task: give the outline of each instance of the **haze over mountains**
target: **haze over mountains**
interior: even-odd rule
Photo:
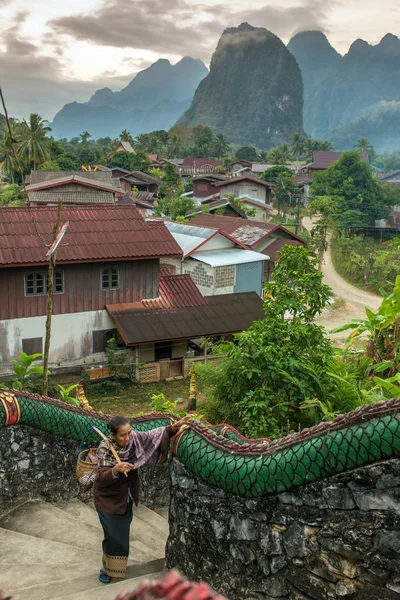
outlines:
[[[295,57],[302,71],[304,87],[304,128],[312,137],[332,139],[336,146],[341,149],[351,148],[356,140],[363,136],[368,138],[378,148],[399,148],[400,118],[400,39],[389,33],[376,45],[371,45],[359,38],[351,46],[348,53],[342,58],[332,47],[323,33],[315,31],[298,33],[289,43],[288,48]]]
[[[74,137],[86,130],[95,138],[108,136],[115,138],[126,128],[132,135],[159,129],[169,129],[189,106],[195,90],[202,79],[207,75],[208,71],[203,62],[189,57],[185,57],[173,66],[167,59],[161,59],[137,74],[127,86],[117,93],[105,88],[97,91],[87,103],[68,103],[56,114],[51,125],[53,137]]]
[[[217,133],[222,132],[233,142],[267,148],[289,140],[292,133],[303,130],[316,139],[332,139],[337,149],[352,148],[357,138],[366,137],[379,149],[398,149],[400,129],[400,39],[389,33],[376,45],[371,45],[362,40],[355,41],[345,56],[341,56],[331,45],[325,35],[318,31],[304,31],[294,36],[286,47],[277,36],[263,28],[255,28],[245,23],[238,27],[225,29],[211,61],[210,73],[201,61],[186,57],[173,66],[166,59],[161,59],[139,74],[121,92],[113,92],[107,88],[97,91],[88,102],[67,104],[55,117],[52,124],[54,137],[72,137],[87,129],[95,138],[106,136],[117,137],[124,128],[134,135],[158,129],[168,129],[176,122],[187,125],[209,125]]]

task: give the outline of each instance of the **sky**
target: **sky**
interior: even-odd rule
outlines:
[[[84,0],[0,0],[0,81],[10,115],[22,118],[35,111],[48,120],[67,102],[88,100],[95,90],[105,87],[118,90],[125,86],[135,74],[160,58],[168,58],[173,65],[186,55],[202,59],[207,66],[221,34],[226,27],[236,26],[245,21],[252,25],[266,27],[287,43],[293,35],[303,30],[316,29],[324,32],[331,43],[341,54],[345,54],[353,41],[359,38],[376,45],[387,32],[400,35],[400,8],[396,8],[397,0],[279,0],[267,2],[263,0],[220,0]]]

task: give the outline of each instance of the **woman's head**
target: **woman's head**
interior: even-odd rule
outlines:
[[[131,430],[131,426],[129,420],[125,417],[121,416],[113,417],[109,423],[109,427],[112,434],[119,447],[123,447],[128,446],[130,437]]]

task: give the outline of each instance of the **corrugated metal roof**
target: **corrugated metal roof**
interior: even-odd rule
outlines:
[[[270,189],[275,187],[274,184],[249,176],[245,175],[238,177],[234,177],[225,181],[220,182],[215,184],[215,187],[218,188],[223,187],[229,185],[236,184],[242,181],[249,181],[255,184],[260,185],[266,187]]]
[[[180,307],[201,306],[208,304],[200,292],[189,274],[181,274],[179,275],[169,275],[160,277],[160,283],[159,287],[160,293],[160,297],[166,299],[171,307],[182,308]]]
[[[262,299],[254,292],[230,294],[206,297],[206,305],[178,308],[174,308],[144,311],[128,304],[114,305],[107,305],[106,308],[113,319],[120,334],[127,345],[132,345],[177,339],[189,339],[195,337],[212,336],[238,332],[247,329],[254,321],[265,318]]]
[[[35,191],[29,192],[29,201],[33,203],[50,203],[57,204],[61,199],[62,205],[71,204],[100,204],[98,203],[114,204],[114,193],[101,190],[88,189],[88,191],[78,191],[74,192],[68,191],[59,191],[55,189],[49,189],[51,190]]]
[[[142,259],[170,256],[182,257],[181,250],[163,223],[149,225],[133,206],[124,207],[114,206],[107,206],[63,208],[62,223],[69,221],[70,225],[57,254],[57,263]],[[48,264],[44,257],[47,251],[45,244],[51,244],[51,234],[56,216],[57,207],[17,207],[7,208],[0,208],[0,266]],[[37,232],[32,219],[32,215],[36,224]]]
[[[313,154],[313,162],[307,166],[312,169],[326,169],[330,167],[332,163],[340,159],[344,152],[322,151],[314,151]],[[369,162],[369,154],[363,151],[360,155],[361,160]]]
[[[29,184],[34,184],[55,179],[58,179],[75,175],[79,176],[92,181],[107,183],[111,185],[115,184],[115,180],[113,181],[111,170],[106,167],[102,167],[103,170],[95,171],[82,171],[78,170],[60,171],[33,170],[27,178]]]
[[[276,262],[278,259],[276,254],[282,250],[283,246],[288,245],[295,246],[302,245],[300,241],[296,240],[284,239],[280,238],[275,240],[269,245],[265,248],[265,252],[269,255],[271,261]]]
[[[250,246],[254,246],[263,238],[275,231],[279,230],[286,233],[293,239],[299,240],[303,244],[307,243],[299,236],[279,225],[251,219],[243,219],[236,217],[225,216],[213,214],[199,214],[190,221],[195,225],[219,229],[225,232],[243,244]]]
[[[79,184],[84,187],[105,190],[117,193],[123,193],[122,189],[116,185],[115,179],[110,183],[102,181],[91,180],[80,175],[74,174],[63,177],[59,177],[28,185],[26,188],[27,192],[49,189],[55,187],[73,184]]]
[[[251,263],[268,260],[270,256],[252,251],[238,248],[238,249],[221,250],[206,252],[194,252],[191,256],[192,258],[205,263],[213,267],[226,266],[231,265]]]

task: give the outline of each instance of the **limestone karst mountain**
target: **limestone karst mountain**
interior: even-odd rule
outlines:
[[[173,66],[167,59],[161,59],[136,75],[128,85],[119,92],[114,92],[108,88],[99,89],[88,102],[82,103],[73,102],[64,106],[56,115],[51,125],[54,137],[73,137],[86,130],[95,138],[107,136],[116,137],[126,128],[133,135],[158,129],[169,129],[189,105],[198,85],[208,72],[202,61],[185,57]]]
[[[376,46],[359,39],[354,42],[345,56],[338,55],[321,32],[309,31],[297,35],[288,43],[288,48],[295,57],[302,71],[304,86],[304,120],[306,132],[313,137],[333,139],[338,149],[350,148],[359,137],[366,137],[380,149],[395,147],[394,130],[400,131],[400,38],[388,33]]]
[[[190,107],[177,123],[184,125],[193,126],[200,124],[210,126],[215,133],[223,133],[232,142],[243,144],[253,144],[262,148],[268,148],[287,141],[294,132],[302,131],[302,115],[303,95],[300,69],[293,57],[280,39],[268,30],[244,23],[237,27],[227,29],[223,32],[211,61],[210,72],[197,89]]]

